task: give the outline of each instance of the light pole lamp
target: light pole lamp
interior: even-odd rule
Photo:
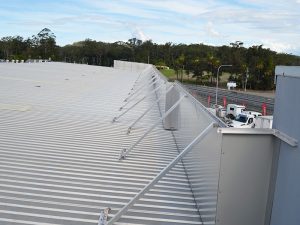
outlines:
[[[219,72],[222,67],[230,67],[233,65],[221,65],[218,67],[217,74],[216,89],[216,100],[215,104],[217,107],[218,93],[218,82]]]

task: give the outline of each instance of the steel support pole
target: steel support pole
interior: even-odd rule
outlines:
[[[218,68],[217,73],[216,88],[216,100],[215,104],[217,107],[218,101],[217,103],[218,97],[218,82],[219,72],[222,67],[230,67],[233,65],[220,65]]]
[[[138,77],[134,83],[133,87],[139,80],[140,79],[144,76],[148,74],[147,71],[148,70],[152,67],[147,67],[147,68],[140,72]]]
[[[217,72],[216,88],[216,93],[215,100],[216,98],[215,102],[216,100],[215,105],[216,108],[217,106],[218,101],[217,103],[218,100],[218,83],[219,71],[221,67],[222,66],[219,66]]]
[[[133,94],[137,91],[141,89],[145,86],[147,86],[148,83],[148,85],[152,83],[150,82],[154,82],[152,81],[156,79],[154,78],[158,78],[156,74],[155,76],[152,75],[150,79],[142,83],[143,86],[139,87],[136,91],[135,89],[135,92],[131,93],[130,91],[128,94],[129,95]],[[137,84],[134,84],[132,89],[130,90],[133,91],[134,91],[135,88],[133,87]],[[148,73],[147,75],[149,75]]]
[[[134,86],[138,86],[137,87],[141,85],[142,84],[146,83],[147,81],[148,83],[156,76],[158,75],[155,74],[150,72],[148,73],[144,74],[148,76],[146,77],[134,84]]]
[[[153,108],[161,99],[164,96],[160,96],[149,108],[145,110],[143,114],[139,117],[130,125],[128,129],[127,134],[129,134],[131,130],[135,125],[137,123]],[[167,93],[175,86],[173,85],[167,89],[166,92]]]
[[[162,84],[161,84],[156,88],[153,90],[147,95],[146,95],[135,103],[130,107],[124,111],[119,115],[115,117],[114,118],[112,122],[115,122],[116,121],[125,114],[141,102],[148,97],[153,93],[159,89],[160,89],[163,84],[166,84],[164,83]],[[122,109],[124,107],[123,105]]]
[[[111,218],[107,224],[108,225],[112,225],[121,218],[121,216],[125,214],[129,209],[131,207],[135,204],[138,199],[139,199],[148,191],[164,176],[185,156],[192,150],[195,145],[196,145],[205,138],[208,133],[213,129],[215,123],[211,123],[208,127],[203,130],[189,145],[174,159],[152,180],[148,183],[148,185],[143,188],[134,198],[130,200],[128,204],[123,207],[112,219]]]
[[[98,225],[107,225],[107,220],[109,212],[110,214],[111,209],[110,208],[106,208],[100,212],[99,220],[98,221]]]
[[[119,160],[124,159],[125,159],[127,155],[131,152],[133,148],[141,142],[156,126],[167,116],[176,108],[187,95],[183,95],[166,113],[156,122],[139,138],[136,142],[127,149],[122,149],[120,153]]]
[[[124,101],[124,102],[128,102],[129,99],[133,97],[131,96],[133,96],[142,91],[144,87],[145,88],[147,86],[151,87],[152,86],[158,82],[159,80],[160,82],[160,78],[157,78],[157,79],[155,82],[152,78],[151,82],[148,83],[144,85],[128,96]]]
[[[119,112],[120,111],[125,107],[137,97],[136,95],[135,97],[134,97],[129,101],[127,101],[124,105],[119,108]],[[153,82],[153,84],[154,84],[154,83]]]
[[[148,80],[144,82],[142,82],[143,80],[138,81],[138,79],[135,81],[132,87],[130,92],[127,94],[130,95],[133,90],[134,92],[134,89],[137,88],[135,87],[145,83],[146,82],[147,82],[147,81],[149,82],[151,80],[154,78],[151,76],[151,79]],[[143,73],[143,77],[145,75],[150,75],[152,74],[146,73],[144,75]],[[141,84],[139,84],[140,81]]]

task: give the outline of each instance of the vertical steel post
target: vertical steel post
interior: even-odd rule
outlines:
[[[216,100],[215,105],[219,104],[218,103],[217,100],[218,102],[218,84],[219,70],[223,67],[230,67],[233,65],[220,65],[218,68],[217,73],[216,88]]]

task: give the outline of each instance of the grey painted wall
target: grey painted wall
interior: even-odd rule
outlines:
[[[275,144],[273,135],[233,134],[223,134],[219,185],[217,211],[217,225],[264,225],[269,218],[268,209],[270,190],[271,189],[270,184],[272,174]]]
[[[278,171],[271,220],[271,225],[300,225],[300,147],[294,148],[285,143],[281,142],[278,166]],[[298,140],[299,142],[300,138],[300,67],[276,67],[277,81],[276,94],[274,112],[274,121],[273,125],[275,129],[277,129]]]

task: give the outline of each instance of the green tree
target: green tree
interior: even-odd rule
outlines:
[[[217,74],[217,68],[219,67],[220,63],[219,59],[218,59],[212,55],[208,55],[207,60],[206,58],[208,66],[208,71],[210,72],[211,82],[212,84],[213,78],[216,78]]]
[[[192,66],[193,77],[195,77],[197,82],[198,81],[199,81],[201,85],[202,82],[202,79],[204,74],[207,69],[207,64],[205,60],[203,58],[202,61],[199,57],[195,59],[194,59],[191,66]]]
[[[53,32],[49,29],[48,28],[44,28],[35,36],[33,38],[33,42],[39,51],[41,57],[45,59],[49,58],[50,57],[55,57],[56,49],[56,37]]]
[[[210,84],[213,85],[213,81],[216,77],[217,69],[220,64],[233,64],[231,68],[222,68],[222,71],[230,71],[232,76],[241,86],[245,86],[245,68],[249,68],[249,77],[248,82],[249,86],[255,89],[271,89],[274,87],[273,82],[275,65],[300,65],[300,57],[294,55],[283,53],[278,53],[265,48],[261,45],[256,45],[249,48],[243,47],[243,43],[239,41],[231,43],[227,46],[216,47],[203,44],[176,44],[169,42],[162,44],[153,43],[151,40],[143,42],[135,38],[130,39],[126,42],[121,41],[109,43],[88,39],[61,47],[56,45],[56,38],[53,32],[49,28],[44,28],[41,32],[29,38],[24,38],[18,35],[5,37],[0,38],[0,59],[18,59],[41,58],[46,58],[50,57],[55,60],[61,61],[83,63],[105,66],[112,66],[114,60],[123,60],[141,62],[147,63],[149,58],[151,64],[156,64],[165,65],[175,70],[179,80],[179,73],[183,77],[183,69],[187,72],[191,72],[196,79],[202,82],[203,76],[210,76]]]

